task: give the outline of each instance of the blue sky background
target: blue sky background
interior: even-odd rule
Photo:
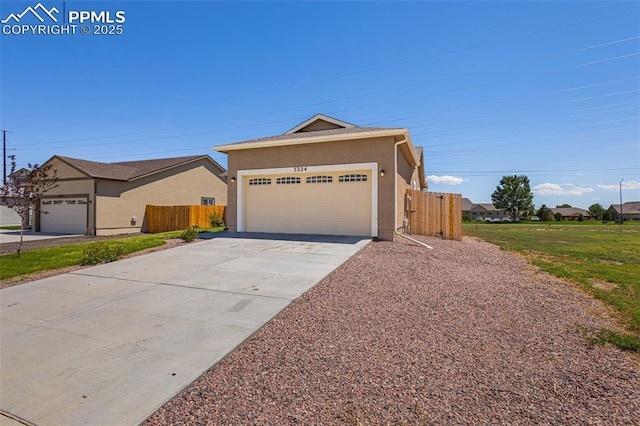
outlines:
[[[430,190],[461,193],[475,202],[487,202],[503,174],[527,174],[532,182],[535,207],[565,203],[584,208],[598,202],[606,207],[619,201],[619,181],[623,179],[624,201],[640,200],[640,1],[456,2],[360,2],[66,1],[66,10],[126,11],[123,35],[0,35],[0,128],[12,131],[7,136],[8,153],[17,155],[19,164],[42,163],[55,154],[106,162],[207,154],[226,167],[226,156],[211,150],[212,146],[282,133],[319,112],[359,125],[409,128],[415,145],[424,147]],[[1,19],[38,3],[1,1]],[[62,9],[63,1],[42,1],[44,7]]]

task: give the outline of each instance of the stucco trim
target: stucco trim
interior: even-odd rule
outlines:
[[[304,173],[315,172],[328,172],[358,170],[370,170],[372,178],[371,215],[371,237],[378,237],[378,162],[372,162],[370,163],[332,164],[331,165],[311,166],[306,167]],[[237,216],[237,232],[244,232],[244,218],[243,179],[250,176],[257,175],[261,175],[291,173],[295,166],[278,168],[239,170],[236,172],[237,178],[236,212]]]

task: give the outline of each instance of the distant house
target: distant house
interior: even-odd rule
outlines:
[[[43,195],[40,205],[40,214],[36,214],[35,229],[44,232],[77,234],[110,235],[145,231],[145,205],[227,205],[227,188],[225,170],[208,155],[112,163],[103,163],[55,155],[45,163],[57,171],[58,186]]]
[[[462,198],[462,215],[467,217],[474,221],[477,220],[483,220],[487,218],[494,219],[501,219],[505,217],[509,217],[509,214],[505,210],[496,208],[492,203],[481,203],[477,204],[466,198]]]
[[[562,214],[562,220],[574,220],[574,221],[579,219],[580,215],[582,215],[584,220],[589,220],[593,218],[590,212],[587,210],[575,207],[563,207],[559,208],[558,207],[550,209],[554,215],[558,213]]]
[[[622,204],[622,215],[624,220],[640,220],[640,201],[631,201]],[[613,220],[618,220],[620,217],[620,204],[613,204],[607,209],[610,213]]]

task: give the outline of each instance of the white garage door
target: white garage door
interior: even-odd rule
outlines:
[[[87,226],[87,208],[88,204],[86,198],[63,198],[65,199],[46,200],[42,200],[41,204],[40,225],[41,232],[45,232],[71,234],[85,234]],[[47,214],[41,213],[46,211]]]
[[[372,236],[372,170],[350,170],[345,171],[281,174],[250,175],[243,178],[243,198],[244,230],[248,232],[276,232],[306,234]]]

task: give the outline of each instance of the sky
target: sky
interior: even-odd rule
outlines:
[[[207,154],[226,168],[226,156],[213,150],[213,146],[283,133],[319,112],[357,125],[408,128],[414,145],[424,147],[427,180],[432,191],[459,193],[477,203],[488,202],[503,175],[525,174],[530,180],[535,206],[566,204],[585,209],[596,202],[606,207],[619,203],[622,184],[623,201],[640,201],[640,1],[501,1],[319,2],[117,1],[39,1],[1,1],[0,65],[0,129],[6,130],[7,155],[15,155],[19,166],[43,163],[55,154],[99,162],[113,162]],[[32,34],[29,25],[43,25],[64,34]],[[28,6],[45,22],[39,22]],[[82,11],[88,20],[79,22]]]

